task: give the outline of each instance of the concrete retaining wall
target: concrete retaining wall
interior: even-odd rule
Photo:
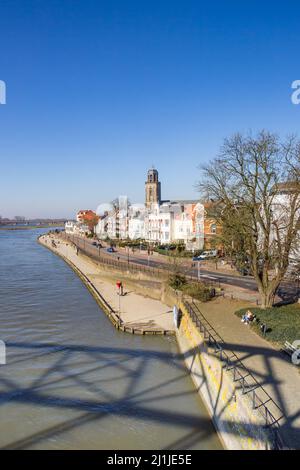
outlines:
[[[264,427],[264,421],[260,413],[252,408],[251,400],[240,391],[233,379],[232,374],[224,369],[221,362],[209,349],[202,336],[192,321],[182,302],[182,294],[168,287],[163,282],[161,289],[152,289],[139,285],[139,280],[150,278],[142,274],[134,274],[127,272],[128,280],[136,292],[160,300],[171,307],[175,305],[179,306],[182,314],[180,326],[176,333],[178,345],[184,357],[185,362],[197,390],[207,408],[225,448],[237,450],[262,450],[272,447],[269,438],[269,434]],[[115,325],[120,328],[117,320],[96,294],[91,283],[86,281],[77,269],[65,259],[83,280],[99,304]],[[101,265],[101,270],[109,272],[117,272],[113,268]]]
[[[233,380],[231,373],[223,368],[220,360],[209,349],[202,336],[192,321],[184,306],[180,304],[182,315],[180,326],[177,332],[178,345],[183,355],[193,381],[213,420],[225,448],[237,450],[264,450],[271,447],[269,432],[264,427],[264,421],[261,415],[257,410],[253,410],[251,400],[238,389],[236,384]]]

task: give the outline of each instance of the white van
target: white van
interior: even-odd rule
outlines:
[[[203,251],[198,257],[194,257],[193,260],[195,261],[200,260],[198,261],[210,258],[216,257],[218,253],[218,250],[205,250],[207,251]]]

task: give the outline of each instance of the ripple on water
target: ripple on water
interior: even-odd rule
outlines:
[[[72,270],[59,258],[36,243],[36,238],[39,232],[26,230],[17,232],[0,232],[0,257],[2,265],[0,272],[0,338],[7,342],[7,365],[1,367],[0,386],[0,448],[97,449],[220,448],[220,444],[206,411],[179,357],[174,338],[135,337],[116,331]]]

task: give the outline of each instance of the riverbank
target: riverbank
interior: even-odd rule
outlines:
[[[169,306],[157,300],[135,293],[123,281],[123,296],[118,295],[117,282],[123,280],[117,274],[108,280],[105,275],[96,263],[86,256],[77,252],[76,248],[71,244],[63,240],[55,234],[48,234],[40,237],[39,242],[44,246],[63,258],[78,274],[101,306],[114,325],[121,330],[135,334],[154,334],[173,335],[175,330],[173,320],[173,313]]]
[[[37,236],[47,231],[1,231],[0,256],[4,269],[0,270],[0,296],[3,306],[0,310],[1,336],[7,347],[7,364],[1,367],[0,449],[53,450],[118,450],[169,449],[175,452],[184,449],[214,450],[221,447],[212,423],[185,367],[174,336],[146,336],[126,334],[113,327],[79,277],[62,259],[36,242]]]
[[[177,335],[179,347],[185,358],[189,372],[201,397],[205,402],[226,447],[230,449],[259,449],[266,448],[266,436],[263,431],[264,425],[260,416],[255,416],[252,406],[251,395],[242,391],[242,382],[233,377],[228,377],[219,358],[213,358],[212,352],[207,355],[207,342],[192,323],[186,312]],[[290,447],[298,449],[299,421],[298,415],[299,411],[299,375],[292,364],[278,351],[244,325],[233,313],[242,306],[242,302],[229,299],[218,298],[210,302],[202,304],[201,309],[210,322],[223,337],[223,349],[228,352],[232,351],[244,363],[251,374],[266,391],[280,406],[281,411],[275,410],[274,417],[280,419],[281,427]],[[64,258],[72,259],[77,265],[79,260],[87,264],[85,268],[91,282],[99,282],[99,290],[107,298],[111,295],[112,301],[116,299],[115,283],[122,275],[131,297],[137,295],[136,291],[148,294],[152,284],[151,296],[165,298],[164,302],[170,306],[177,302],[174,296],[162,293],[157,285],[158,279],[149,280],[143,279],[143,274],[131,275],[138,277],[135,281],[129,278],[129,273],[117,271],[109,266],[101,265],[82,254],[78,254],[74,245],[53,234],[46,240],[40,239],[43,244]],[[136,318],[128,311],[126,320],[132,325],[137,319],[141,324],[144,320],[153,321],[153,309],[148,317],[141,313],[141,301],[146,298],[143,294],[137,297],[131,307]],[[167,318],[174,332],[172,312],[164,303],[166,310],[156,317]],[[52,238],[57,246],[52,248]],[[156,301],[147,297],[147,301]],[[267,447],[273,446],[270,442]]]
[[[45,224],[47,225],[42,225],[14,226],[0,226],[0,230],[3,231],[15,231],[24,230],[43,229],[47,228],[51,229],[60,228],[64,227],[64,224],[59,224],[51,225]]]

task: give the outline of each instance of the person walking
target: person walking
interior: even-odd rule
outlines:
[[[117,284],[118,291],[118,295],[123,296],[124,294],[123,288],[123,284],[122,281],[117,281],[116,286]]]

